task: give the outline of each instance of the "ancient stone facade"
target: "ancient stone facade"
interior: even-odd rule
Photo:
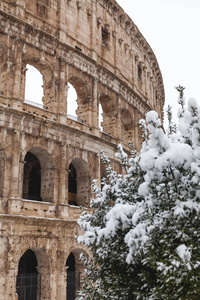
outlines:
[[[138,122],[150,109],[156,109],[162,119],[163,115],[164,93],[162,78],[156,58],[152,50],[133,22],[114,0],[0,0],[0,231],[0,300],[27,299],[50,299],[55,300],[74,299],[75,292],[78,287],[83,267],[79,261],[80,252],[88,252],[76,243],[74,236],[80,233],[76,221],[83,208],[88,209],[91,196],[91,183],[93,178],[97,179],[99,184],[105,172],[100,161],[99,152],[102,148],[111,160],[114,168],[120,172],[120,167],[115,157],[116,145],[120,143],[129,152],[128,140],[134,141],[136,148],[140,148],[141,140]],[[34,66],[43,76],[43,107],[38,107],[33,103],[25,101],[25,84],[27,64]],[[68,83],[72,84],[77,93],[77,119],[72,119],[67,113],[68,91]],[[102,131],[99,126],[99,103],[103,110]],[[29,278],[31,280],[32,298],[27,294],[31,291],[27,287]]]

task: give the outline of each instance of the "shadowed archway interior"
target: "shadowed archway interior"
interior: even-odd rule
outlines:
[[[34,252],[32,250],[28,249],[23,255],[20,260],[19,262],[17,280],[16,285],[16,289],[18,297],[18,300],[37,300],[38,298],[37,296],[39,292],[38,290],[40,285],[39,284],[39,275],[37,269],[37,259]]]
[[[68,258],[66,263],[67,271],[67,300],[73,300],[75,299],[76,289],[76,272],[75,261],[75,257],[73,253],[70,253],[69,257]]]
[[[33,153],[29,152],[26,153],[25,160],[26,162],[24,166],[24,170],[23,189],[23,198],[25,199],[41,201],[42,199],[40,193],[41,195],[41,168],[40,163],[38,159]]]

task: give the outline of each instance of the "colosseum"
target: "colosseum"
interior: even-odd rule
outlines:
[[[89,209],[89,203],[92,196],[91,182],[95,177],[100,185],[105,170],[100,160],[99,152],[102,148],[110,159],[113,166],[117,171],[121,171],[119,163],[115,155],[117,146],[120,142],[128,154],[130,152],[129,141],[133,141],[138,150],[141,146],[141,136],[138,122],[150,110],[155,109],[163,120],[164,90],[162,76],[155,56],[151,48],[134,23],[118,4],[113,0],[0,0],[0,7],[0,225],[0,300],[42,300],[46,299],[57,300],[74,300],[84,267],[79,260],[80,252],[88,253],[87,249],[81,248],[73,237],[81,232],[76,221],[83,209]],[[25,98],[27,86],[26,81],[29,66],[34,67],[41,76],[43,96],[41,105]],[[69,114],[70,100],[69,89],[70,84],[75,90],[77,107],[75,116]]]

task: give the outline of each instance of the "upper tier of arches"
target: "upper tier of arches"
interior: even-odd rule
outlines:
[[[129,141],[134,141],[139,149],[138,134],[139,128],[138,123],[139,119],[144,117],[147,111],[157,106],[155,97],[152,107],[140,99],[135,93],[131,93],[131,90],[125,89],[114,79],[109,85],[109,80],[105,81],[101,79],[97,80],[96,74],[90,74],[84,73],[68,62],[57,58],[53,58],[47,54],[43,54],[43,59],[40,58],[42,51],[26,44],[24,44],[25,53],[21,52],[21,48],[17,47],[13,47],[12,53],[3,51],[0,60],[1,69],[0,94],[1,103],[6,104],[10,107],[20,109],[24,111],[29,110],[27,104],[41,108],[46,111],[54,113],[58,122],[66,123],[68,119],[74,118],[68,112],[70,105],[74,105],[71,101],[69,90],[69,84],[73,88],[76,94],[75,97],[76,107],[74,119],[80,123],[84,124],[98,135],[102,131],[115,139],[119,139],[128,144]],[[33,87],[36,91],[40,90],[40,103],[33,97],[31,99],[26,99],[30,88],[27,84],[27,76],[30,68],[37,72],[39,77],[35,78],[29,74],[29,84],[39,82]],[[44,116],[45,112],[36,109],[33,113],[39,116]],[[17,59],[11,67],[9,62],[15,54]],[[161,109],[161,105],[157,105],[160,110],[160,115],[162,115]],[[152,92],[156,91],[152,87]],[[125,90],[126,94],[123,94]]]
[[[77,1],[73,0],[67,1],[61,1],[49,0],[45,1],[37,0],[30,1],[26,0],[21,0],[19,5],[11,1],[3,0],[0,5],[0,10],[4,11],[2,14],[8,13],[12,15],[12,25],[18,27],[14,34],[20,36],[24,35],[23,41],[34,44],[35,47],[42,48],[43,52],[40,56],[44,60],[44,53],[51,43],[49,51],[54,55],[58,56],[58,48],[62,48],[62,54],[65,54],[66,46],[91,62],[98,64],[124,82],[128,87],[136,92],[144,101],[153,106],[153,100],[156,94],[159,99],[157,105],[163,106],[164,102],[164,91],[161,72],[156,58],[151,48],[137,27],[129,17],[114,0],[103,0],[89,1],[91,0]],[[74,60],[68,52],[67,58],[74,64],[79,64],[76,58]],[[150,85],[153,85],[156,91],[152,92]],[[26,53],[26,49],[22,45],[21,49]],[[41,38],[46,39],[46,41],[42,41]],[[83,65],[86,70],[87,65]],[[12,35],[11,28],[9,33]]]

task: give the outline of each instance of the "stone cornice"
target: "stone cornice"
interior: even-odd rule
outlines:
[[[64,145],[69,143],[65,142],[64,142],[63,138],[62,134],[73,133],[74,134],[80,134],[86,138],[84,139],[89,139],[96,140],[96,142],[103,143],[115,149],[116,151],[117,147],[117,143],[115,138],[111,137],[112,141],[108,141],[108,140],[102,138],[101,136],[99,137],[94,134],[90,130],[86,131],[85,128],[89,128],[89,126],[85,124],[80,124],[84,129],[85,130],[78,128],[61,123],[60,124],[57,120],[56,122],[50,119],[43,118],[42,116],[33,114],[23,110],[16,110],[12,108],[6,107],[2,108],[0,105],[0,113],[2,109],[5,115],[6,114],[20,117],[25,116],[23,120],[24,122],[27,118],[31,123],[31,120],[34,116],[34,123],[38,122],[37,123],[38,126],[41,126],[47,129],[48,131],[44,131],[40,136],[41,137],[48,140],[49,139],[48,134],[50,130],[54,130],[60,133],[61,131],[61,135],[57,134],[57,136],[53,135],[54,136],[50,138],[53,140]],[[16,128],[13,126],[14,127],[10,127],[7,129],[13,131],[17,130],[17,132],[24,133],[28,135],[34,136],[34,134],[35,133],[30,133],[20,129],[21,128]],[[90,148],[90,153],[94,152],[96,155],[96,152],[91,149]],[[34,107],[34,110],[37,111],[37,107]],[[71,120],[71,122],[75,122],[76,124],[76,121]],[[38,137],[38,132],[35,136]],[[73,146],[75,149],[75,145],[70,145]]]
[[[27,216],[11,214],[0,214],[0,218],[1,222],[6,221],[13,223],[13,222],[18,223],[22,223],[23,221],[24,226],[29,225],[34,225],[34,224],[38,226],[50,226],[69,227],[69,226],[70,223],[76,225],[77,225],[77,221],[76,219],[72,220],[70,219],[52,218],[32,216]]]

